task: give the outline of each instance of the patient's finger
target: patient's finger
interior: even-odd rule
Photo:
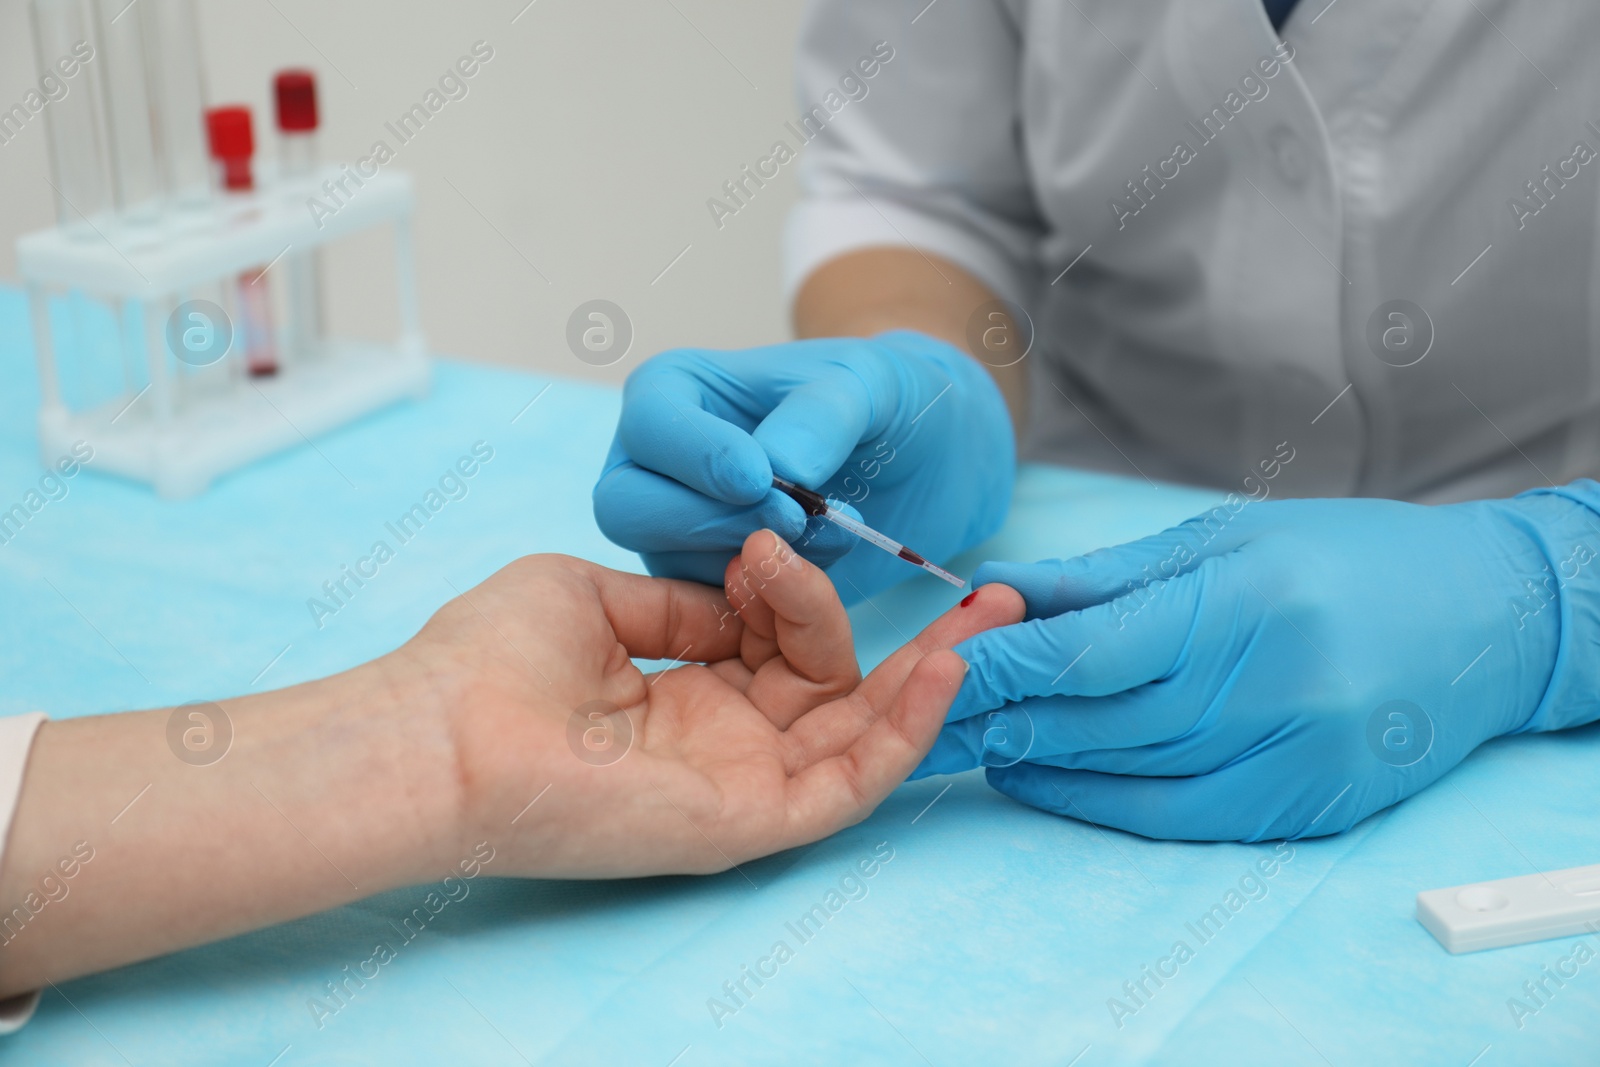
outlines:
[[[744,625],[739,654],[744,666],[752,673],[778,654],[775,620],[775,614],[771,606],[758,595],[756,584],[758,579],[746,568],[742,553],[730,560],[725,568],[724,579],[724,591],[729,603],[738,614]]]
[[[691,662],[712,662],[736,655],[744,626],[721,591],[712,587],[684,581],[647,577],[589,564],[588,571],[615,636],[631,657],[646,659],[675,659]]]
[[[757,671],[745,695],[780,730],[811,709],[855,689],[861,680],[847,615],[831,582],[821,570],[801,557],[771,531],[759,531],[746,540],[740,562],[751,592],[770,611],[772,643],[764,641],[759,629],[766,621],[765,613],[751,612],[757,637],[742,642],[746,665]]]
[[[789,784],[785,841],[776,847],[787,848],[814,841],[862,820],[911,772],[933,743],[965,672],[965,663],[952,651],[938,650],[916,661],[890,707],[842,752],[800,769]]]
[[[1020,621],[1026,608],[1020,595],[1005,585],[988,585],[977,591],[930,624],[909,644],[901,648],[874,669],[856,690],[853,699],[831,702],[801,717],[788,728],[785,735],[785,759],[791,774],[798,768],[843,752],[890,708],[916,668],[935,653],[985,630]]]
[[[984,631],[1020,622],[1025,612],[1025,604],[1020,594],[1005,585],[991,584],[976,590],[927,626],[909,643],[898,650],[872,671],[861,687],[860,693],[876,710],[885,711],[922,656],[935,650],[949,648]]]

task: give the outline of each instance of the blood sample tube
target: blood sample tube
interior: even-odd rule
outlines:
[[[308,70],[291,69],[279,72],[274,80],[277,125],[281,135],[281,161],[284,177],[307,177],[316,166],[315,136],[319,121],[314,73]]]
[[[295,182],[311,178],[317,166],[316,133],[319,123],[315,79],[310,70],[292,69],[279,72],[274,81],[277,126],[280,134],[281,176],[284,181]],[[292,359],[303,360],[315,356],[324,328],[322,312],[320,255],[316,249],[293,249],[285,255],[287,294],[287,322],[288,350]]]
[[[254,378],[277,374],[279,363],[273,328],[270,286],[264,266],[245,270],[235,280],[236,305],[240,320],[236,325],[236,335],[242,338],[247,372]],[[250,112],[246,106],[227,106],[210,109],[206,114],[211,156],[220,163],[221,185],[226,193],[248,193],[254,189],[251,161],[254,145]]]

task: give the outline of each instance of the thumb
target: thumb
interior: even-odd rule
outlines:
[[[792,389],[757,426],[751,435],[769,456],[773,472],[805,486],[817,486],[835,474],[869,431],[875,405],[864,380],[846,366],[822,367],[814,380]]]

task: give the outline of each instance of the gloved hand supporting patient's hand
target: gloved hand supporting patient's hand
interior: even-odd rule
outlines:
[[[597,522],[610,539],[641,554],[652,574],[718,584],[727,559],[753,530],[769,527],[794,544],[804,557],[827,569],[845,601],[859,599],[913,574],[911,569],[868,547],[857,552],[854,537],[819,519],[808,522],[798,503],[771,488],[774,474],[845,501],[869,524],[941,562],[996,532],[1008,509],[1016,461],[1012,428],[1001,393],[982,365],[951,346],[910,330],[875,337],[811,340],[735,352],[678,349],[653,357],[629,377],[616,436],[593,497]]]
[[[956,648],[971,668],[940,739],[918,774],[953,772],[985,763],[994,787],[1033,806],[1159,838],[1255,840],[1337,833],[1436,780],[1485,740],[1510,732],[1561,728],[1600,716],[1600,560],[1600,485],[1584,482],[1510,499],[1433,508],[1381,500],[1301,500],[1221,507],[1159,535],[1078,558],[1033,564],[985,563],[974,583],[1003,582],[1024,594],[1030,621],[975,636]]]

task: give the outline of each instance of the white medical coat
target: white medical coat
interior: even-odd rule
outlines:
[[[1031,456],[1154,478],[1219,485],[1256,495],[1263,465],[1293,449],[1267,490],[1274,495],[1376,495],[1434,501],[1489,496],[1600,473],[1600,374],[1596,374],[1596,208],[1600,179],[1600,3],[1568,0],[1302,0],[1278,37],[1257,0],[815,0],[803,27],[798,63],[799,106],[821,132],[798,150],[803,199],[790,218],[785,265],[791,292],[822,262],[856,247],[905,244],[956,262],[1025,309],[1033,323]],[[894,53],[869,79],[842,80],[881,41]]]

